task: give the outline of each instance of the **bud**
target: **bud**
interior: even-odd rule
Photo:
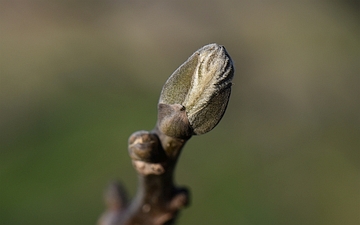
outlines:
[[[234,73],[233,62],[223,46],[216,44],[209,44],[198,50],[170,76],[163,87],[159,100],[158,119],[158,126],[161,131],[169,136],[182,138],[189,137],[194,134],[199,135],[210,131],[219,123],[226,109],[231,91],[232,80]]]
[[[159,142],[158,137],[154,134],[150,132],[146,131],[139,131],[132,134],[129,139],[129,147],[128,149],[130,157],[134,160],[136,160],[148,162],[156,162],[161,161],[164,157],[164,153],[160,151],[159,146]]]

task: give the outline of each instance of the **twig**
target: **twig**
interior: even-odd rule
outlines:
[[[128,206],[125,191],[118,185],[113,187],[108,198],[108,209],[101,217],[98,224],[103,225],[152,225],[173,224],[180,210],[189,204],[189,194],[188,189],[174,186],[173,176],[176,164],[182,149],[187,141],[194,135],[203,134],[213,129],[221,119],[226,109],[231,90],[231,82],[234,72],[233,64],[230,57],[223,46],[212,44],[205,46],[197,51],[171,75],[165,84],[161,93],[158,108],[158,121],[153,131],[139,131],[132,134],[129,139],[129,153],[132,163],[138,174],[139,178],[138,190],[136,196]]]

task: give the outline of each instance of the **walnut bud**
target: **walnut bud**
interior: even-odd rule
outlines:
[[[128,142],[129,142],[129,147],[128,149],[130,157],[134,160],[142,161],[147,162],[157,162],[163,160],[165,156],[165,153],[161,150],[159,140],[157,136],[153,133],[146,131],[137,131],[131,135]]]
[[[159,121],[158,126],[161,131],[169,136],[180,137],[203,134],[213,129],[220,121],[226,109],[231,91],[232,80],[234,73],[233,62],[223,46],[216,44],[209,44],[198,50],[170,76],[163,87],[159,101]],[[182,111],[185,111],[186,117],[184,118]],[[166,119],[166,122],[161,121],[162,117]],[[176,115],[180,115],[179,119]]]

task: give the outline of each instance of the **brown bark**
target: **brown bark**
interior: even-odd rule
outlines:
[[[152,132],[141,131],[136,132],[129,137],[129,153],[132,159],[132,163],[138,174],[139,179],[138,190],[136,196],[130,205],[126,207],[108,207],[108,210],[103,215],[99,222],[100,225],[126,225],[145,224],[152,225],[171,224],[175,219],[178,214],[179,210],[188,205],[189,201],[188,189],[174,186],[173,176],[176,163],[183,147],[188,139],[182,139],[170,137],[160,132],[156,127]],[[127,204],[119,203],[117,205],[125,205]],[[120,191],[119,195],[125,195]],[[125,198],[117,198],[121,200]]]

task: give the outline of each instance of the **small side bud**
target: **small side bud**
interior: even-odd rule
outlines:
[[[119,223],[124,216],[125,209],[127,208],[128,204],[128,197],[126,191],[124,187],[121,183],[117,182],[112,182],[108,187],[105,192],[104,194],[105,202],[107,206],[107,210],[102,214],[97,223],[99,225],[108,225],[115,224]]]
[[[161,160],[164,156],[164,154],[160,147],[158,137],[154,134],[150,132],[146,131],[139,131],[132,134],[129,139],[129,154],[132,159],[135,160],[143,161],[148,162],[157,162]]]
[[[172,74],[166,82],[162,90],[159,101],[159,105],[182,105],[185,109],[187,120],[190,124],[192,134],[203,134],[213,129],[220,121],[226,109],[231,92],[232,80],[234,73],[234,69],[232,61],[229,55],[223,46],[216,44],[209,44],[196,51],[193,55]],[[177,123],[171,121],[185,121],[183,114],[178,113],[168,117],[163,117],[159,116],[159,118],[173,118],[165,125],[166,129],[177,135],[179,131],[187,130],[183,127],[177,128]],[[182,118],[174,118],[175,115]],[[161,110],[163,107],[159,107]]]

